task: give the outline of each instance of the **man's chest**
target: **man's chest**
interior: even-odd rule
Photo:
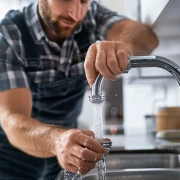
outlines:
[[[60,47],[56,44],[57,45],[50,43],[36,43],[37,53],[38,51],[38,57],[36,58],[27,58],[25,59],[26,63],[26,72],[28,76],[32,80],[37,83],[46,82],[50,82],[58,80],[67,76],[71,76],[80,75],[84,73],[84,62],[87,51],[90,45],[89,41],[88,36],[82,36],[78,35],[80,36],[76,36],[75,41],[68,44],[69,46],[66,45],[62,47]]]

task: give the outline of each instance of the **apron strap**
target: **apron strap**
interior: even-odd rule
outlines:
[[[22,40],[23,46],[24,44],[25,54],[26,58],[37,58],[39,57],[35,43],[33,40],[31,35],[25,22],[24,16],[22,15],[24,14],[17,10],[15,11],[16,10],[11,10],[8,14],[12,21],[16,24],[20,31],[21,32]]]

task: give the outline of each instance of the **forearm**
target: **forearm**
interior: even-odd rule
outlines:
[[[49,125],[43,123],[37,120],[21,114],[13,114],[9,116],[8,116],[6,120],[2,122],[2,126],[11,144],[21,150],[31,155],[38,157],[43,157],[43,158],[55,156],[55,140],[58,139],[57,135],[59,135],[65,131],[66,130],[57,126]]]
[[[124,42],[128,47],[129,48],[132,55],[147,55],[151,53],[158,45],[158,39],[156,35],[148,25],[142,24],[142,23],[129,20],[125,20],[120,23],[116,25],[115,26],[112,30],[113,31],[109,34],[108,39],[109,40]],[[116,30],[119,29],[119,31]]]

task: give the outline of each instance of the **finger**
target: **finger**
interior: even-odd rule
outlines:
[[[82,175],[84,175],[91,171],[95,166],[95,164],[92,168],[88,169],[82,169],[79,167],[77,167],[77,172],[75,173]]]
[[[95,135],[93,131],[89,130],[81,130],[83,133],[84,134],[93,138],[95,138]]]
[[[121,49],[122,50],[118,50],[117,52],[117,56],[119,64],[119,66],[122,71],[122,72],[126,71],[128,63],[127,59],[128,57],[128,55],[126,51]]]
[[[68,164],[68,166],[67,170],[70,170],[68,171],[78,174],[82,175],[80,174],[84,175],[82,174],[87,174],[89,171],[78,168],[80,167],[75,166],[72,164]]]
[[[69,171],[74,172],[76,173],[77,171],[77,167],[83,171],[80,172],[84,171],[86,172],[87,170],[87,172],[93,168],[94,168],[94,167],[96,163],[95,161],[93,162],[84,161],[76,156],[75,157],[72,153],[71,155],[69,155],[66,157],[66,161],[63,163],[61,163],[61,166],[65,169]],[[70,166],[71,165],[73,166]]]
[[[98,50],[97,52],[95,66],[97,70],[103,77],[108,79],[115,80],[116,78],[116,76],[112,73],[107,64],[107,58],[106,53],[103,49],[103,52],[102,50]]]
[[[122,73],[121,66],[120,68],[119,63],[116,55],[114,51],[114,48],[113,51],[108,51],[107,54],[107,63],[108,67],[112,73],[116,76]]]
[[[95,152],[99,153],[106,154],[107,152],[106,148],[105,148],[96,140],[90,137],[88,137],[88,136],[81,133],[76,137],[76,142],[80,145],[85,147]]]
[[[97,72],[95,68],[96,52],[96,45],[94,44],[90,46],[86,55],[84,66],[87,80],[90,86],[91,85],[94,83],[94,82],[96,78],[98,73]]]
[[[96,163],[95,161],[91,162],[87,161],[85,161],[81,159],[76,156],[72,156],[71,160],[71,164],[75,166],[80,168],[82,170],[89,170],[93,168],[94,168],[94,167]]]
[[[94,162],[92,163],[97,162],[102,159],[103,154],[99,153],[93,151],[83,147],[79,145],[75,145],[77,146],[73,146],[72,151],[72,155],[73,155],[79,158],[84,161],[92,162]]]
[[[78,170],[76,166],[72,164],[68,164],[67,170],[71,171],[69,172],[77,173]]]

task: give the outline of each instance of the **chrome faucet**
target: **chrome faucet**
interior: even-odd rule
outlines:
[[[180,84],[180,68],[177,64],[170,60],[166,58],[159,56],[129,56],[128,59],[128,65],[127,70],[123,73],[128,73],[131,68],[150,67],[158,67],[164,69],[168,71],[175,77],[178,82],[179,86]],[[89,98],[91,103],[101,103],[104,101],[105,97],[102,93],[102,90],[104,78],[102,75],[98,75],[93,85],[92,86],[92,90],[91,95]]]

